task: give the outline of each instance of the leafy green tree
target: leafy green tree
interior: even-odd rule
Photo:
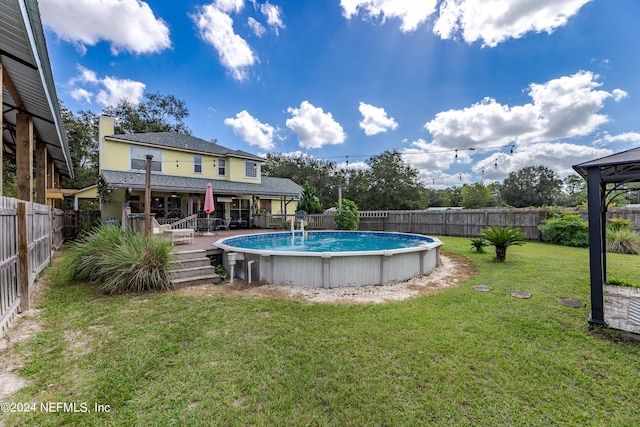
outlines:
[[[510,226],[503,227],[499,225],[484,229],[481,233],[480,238],[484,239],[495,247],[496,259],[497,262],[505,262],[507,249],[510,245],[520,245],[524,243],[525,234],[521,232],[519,228],[513,228]]]
[[[491,191],[492,197],[490,201],[488,206],[492,206],[499,207],[505,205],[502,196],[502,184],[496,181],[486,186]]]
[[[303,210],[310,214],[322,213],[324,209],[317,196],[315,188],[311,187],[307,181],[303,186],[301,198],[299,201],[297,206],[299,210]]]
[[[97,117],[89,111],[81,111],[75,114],[68,109],[61,103],[60,107],[61,115],[66,133],[69,147],[74,174],[74,178],[63,177],[62,184],[64,188],[72,188],[79,189],[91,186],[97,184],[99,172],[98,135]]]
[[[466,184],[461,188],[462,201],[461,203],[463,208],[470,209],[478,209],[487,207],[492,198],[492,193],[490,189],[486,187],[481,183],[477,183],[473,184]]]
[[[371,186],[364,203],[363,210],[421,209],[427,208],[428,203],[425,190],[418,178],[418,171],[403,160],[401,154],[395,149],[369,158],[367,162],[370,167]]]
[[[0,195],[11,197],[16,197],[16,166],[14,162],[10,162],[4,155],[3,157],[2,166],[3,170],[3,174],[2,191]]]
[[[556,203],[557,205],[562,206],[575,207],[586,203],[587,199],[587,188],[586,181],[580,176],[576,174],[569,174],[563,181],[561,191]]]
[[[558,196],[562,181],[558,179],[557,174],[549,168],[542,166],[529,166],[515,172],[511,172],[503,182],[502,189],[502,195],[506,204],[516,207],[520,207],[552,205]]]
[[[137,104],[135,104],[123,99],[115,106],[108,106],[103,110],[103,114],[113,116],[118,118],[115,128],[116,133],[128,134],[135,133],[160,132],[174,132],[184,134],[191,135],[191,131],[184,122],[184,119],[189,116],[189,112],[184,101],[181,100],[172,95],[163,95],[158,92],[144,95],[144,101]]]
[[[310,186],[316,189],[316,195],[323,206],[332,206],[338,199],[338,188],[345,183],[345,177],[343,173],[337,169],[337,165],[333,162],[322,160],[309,155],[301,154],[296,155],[280,154],[268,154],[265,163],[262,168],[262,172],[266,176],[288,178],[297,183],[301,184],[308,182]]]
[[[343,230],[357,230],[359,222],[359,213],[357,205],[352,201],[348,199],[342,198],[342,209],[337,210],[334,215],[334,219],[336,223],[338,229]]]

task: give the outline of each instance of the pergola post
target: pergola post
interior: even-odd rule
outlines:
[[[601,189],[601,182],[600,167],[587,167],[588,203],[589,249],[590,271],[591,303],[591,317],[588,323],[599,325],[608,325],[604,318],[604,279],[605,275],[604,252],[604,238],[603,236],[605,223],[603,221],[604,210],[603,193]]]

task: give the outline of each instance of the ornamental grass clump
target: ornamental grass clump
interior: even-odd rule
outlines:
[[[623,227],[619,228],[609,228],[606,232],[606,248],[607,252],[610,252],[624,254],[640,254],[640,234],[629,228]]]
[[[98,293],[110,295],[119,294],[127,292],[137,292],[153,290],[166,290],[171,288],[169,268],[177,262],[170,243],[162,240],[149,239],[137,232],[127,232],[113,226],[102,226],[93,229],[71,247],[68,263],[70,279],[78,281],[91,282],[98,285]]]
[[[496,261],[503,263],[506,259],[507,248],[512,245],[520,245],[524,243],[525,234],[520,231],[520,228],[513,228],[510,226],[503,227],[499,226],[493,226],[482,231],[480,237],[489,242],[489,244],[495,246],[496,257]]]

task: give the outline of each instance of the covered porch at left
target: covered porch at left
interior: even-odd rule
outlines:
[[[299,186],[286,179],[275,183],[284,184],[290,188],[275,188],[273,179],[267,179],[265,183],[257,184],[211,179],[152,174],[151,179],[150,213],[161,225],[181,221],[188,228],[199,228],[198,219],[207,218],[226,219],[230,228],[251,228],[253,216],[261,209],[261,204],[267,204],[280,213],[286,214],[295,211],[299,197]],[[99,187],[98,195],[101,201],[102,221],[117,222],[125,227],[128,220],[133,216],[138,216],[144,214],[145,190],[144,175],[136,172],[110,171],[103,171],[103,185]],[[209,214],[203,212],[207,183],[212,183],[215,212]]]

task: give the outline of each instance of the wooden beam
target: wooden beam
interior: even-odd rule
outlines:
[[[26,202],[19,202],[17,207],[18,243],[18,259],[20,298],[20,304],[19,311],[22,312],[30,310],[30,295],[29,290],[30,275],[28,251],[27,217],[28,213],[28,206]]]
[[[42,204],[46,204],[47,200],[47,152],[46,143],[38,141],[36,144],[36,193],[35,202]]]
[[[33,164],[33,119],[28,115],[20,113],[16,115],[16,198],[27,201],[32,201],[32,194],[33,186],[32,182]]]
[[[2,69],[3,85],[7,90],[12,99],[17,107],[22,107],[23,103],[18,91],[5,68],[3,67]]]

